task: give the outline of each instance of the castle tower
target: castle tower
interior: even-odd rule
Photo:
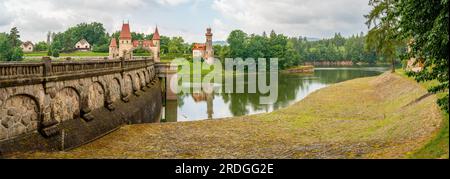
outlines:
[[[51,32],[49,31],[47,35],[47,45],[51,45]]]
[[[152,49],[153,53],[154,61],[156,62],[160,62],[160,35],[158,29],[158,28],[157,26],[153,35],[152,41],[154,46],[153,51]]]
[[[131,59],[133,55],[132,52],[133,54],[132,48],[133,50],[132,38],[129,23],[127,24],[124,23],[121,30],[119,40],[119,57],[122,57],[127,60]]]
[[[211,28],[207,28],[206,38],[206,42],[205,44],[206,48],[205,53],[205,57],[204,57],[207,61],[210,64],[214,63],[214,53],[212,39],[213,36]]]
[[[119,52],[116,40],[113,36],[113,38],[111,40],[109,48],[109,59],[114,59],[119,57],[119,53],[117,52]]]

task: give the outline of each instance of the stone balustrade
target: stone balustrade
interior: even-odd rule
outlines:
[[[75,61],[57,62],[53,62],[48,58],[44,57],[42,62],[28,63],[23,63],[19,62],[13,63],[0,63],[0,87],[7,87],[28,84],[28,85],[32,84],[39,83],[44,79],[50,80],[60,76],[59,80],[64,80],[71,76],[78,78],[84,75],[100,73],[115,73],[119,71],[129,70],[138,68],[142,68],[154,65],[152,58],[142,58],[131,60],[122,60],[118,59],[114,60],[95,60]]]
[[[118,59],[114,60],[52,61],[45,56],[41,62],[31,63],[0,63],[0,154],[20,150],[63,150],[81,145],[107,133],[125,124],[151,122],[158,121],[161,109],[162,96],[158,73],[154,61],[150,58],[136,58],[132,60]]]

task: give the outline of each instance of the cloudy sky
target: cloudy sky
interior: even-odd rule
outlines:
[[[225,40],[230,31],[236,29],[241,29],[249,33],[261,34],[264,30],[268,32],[273,29],[278,33],[283,33],[290,36],[304,36],[320,38],[329,37],[336,32],[341,32],[344,36],[367,31],[364,21],[363,15],[369,11],[368,0],[251,0],[0,0],[0,32],[5,32],[15,25],[19,28],[22,40],[40,41],[45,40],[47,31],[63,31],[68,27],[83,22],[90,22],[95,21],[103,23],[108,32],[113,32],[119,30],[123,21],[129,21],[133,32],[151,33],[157,24],[160,29],[160,34],[168,36],[181,36],[188,42],[204,41],[204,35],[206,27],[213,27],[214,40]]]

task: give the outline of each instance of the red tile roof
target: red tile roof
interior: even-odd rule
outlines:
[[[133,46],[134,47],[138,47],[139,45],[139,41],[137,40],[135,40],[132,42]]]
[[[193,47],[193,50],[201,50],[205,51],[206,49],[206,44],[199,43],[195,43]]]
[[[111,40],[110,47],[117,47],[117,43],[115,38],[112,38]]]
[[[158,28],[157,26],[153,35],[153,40],[160,40],[160,36],[159,33]]]
[[[153,41],[151,40],[144,40],[143,42],[143,46],[146,47],[154,47]]]
[[[142,47],[148,47],[146,48],[153,47],[154,47],[154,45],[152,41],[153,40],[135,40],[131,43],[133,43],[133,47],[138,47],[142,45]]]
[[[122,29],[120,33],[120,39],[124,39],[129,40],[132,38],[129,24],[123,24]]]

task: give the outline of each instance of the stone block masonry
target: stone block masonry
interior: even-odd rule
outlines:
[[[112,131],[125,124],[133,123],[158,122],[162,105],[161,87],[153,59],[117,60],[94,60],[74,62],[51,62],[49,58],[44,58],[42,63],[0,63],[0,154],[9,152],[43,150],[48,151],[70,149],[91,141]]]

